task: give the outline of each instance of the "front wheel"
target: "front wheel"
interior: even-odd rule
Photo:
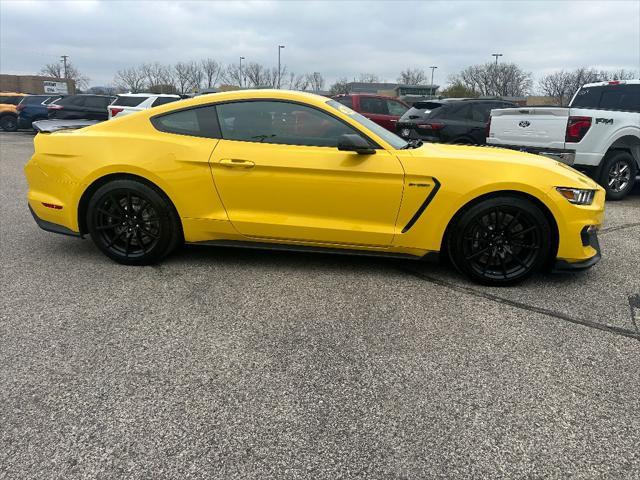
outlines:
[[[605,188],[607,200],[620,200],[632,191],[634,185],[636,172],[636,165],[635,160],[632,155],[625,151],[612,151],[605,156],[600,181],[599,183]]]
[[[448,251],[453,264],[461,272],[477,282],[489,285],[502,286],[510,285],[520,282],[545,265],[551,252],[553,237],[549,223],[542,211],[533,203],[523,198],[507,196],[501,196],[485,200],[469,208],[458,218],[448,234]]]
[[[87,213],[87,223],[89,232],[94,242],[101,251],[117,262],[129,265],[146,265],[155,263],[173,251],[179,244],[182,237],[178,218],[169,201],[153,188],[134,180],[115,180],[104,185],[97,190],[90,200]]]

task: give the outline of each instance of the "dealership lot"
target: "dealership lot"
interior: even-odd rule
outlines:
[[[0,347],[0,478],[181,478],[452,478],[460,475],[509,479],[523,476],[633,478],[640,465],[640,188],[624,201],[607,204],[606,222],[600,237],[604,259],[589,272],[575,275],[542,275],[511,289],[485,288],[470,284],[449,267],[392,260],[195,247],[189,247],[155,267],[127,268],[108,261],[90,242],[39,231],[27,210],[22,167],[33,151],[33,134],[0,132],[0,195],[3,205],[0,228],[2,276]]]

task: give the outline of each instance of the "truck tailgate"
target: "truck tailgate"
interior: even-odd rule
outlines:
[[[487,144],[511,146],[536,147],[554,149],[564,149],[566,128],[569,114],[569,108],[553,107],[521,107],[519,108],[497,109],[491,111],[491,124],[489,136],[487,140]]]

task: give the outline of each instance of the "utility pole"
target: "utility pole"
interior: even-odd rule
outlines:
[[[498,62],[498,58],[504,55],[500,53],[494,53],[491,55],[495,57],[495,64],[497,68]]]
[[[281,85],[281,49],[283,49],[286,47],[283,45],[278,45],[278,75],[277,88],[280,89]]]
[[[435,96],[435,89],[433,88],[434,86],[434,71],[439,67],[435,66],[431,66],[428,68],[430,68],[432,72],[431,77],[431,82],[432,96]]]
[[[61,57],[64,67],[64,78],[66,79],[68,78],[67,69],[67,63],[68,55],[62,55]]]
[[[244,87],[243,86],[242,66],[242,60],[246,58],[242,56],[241,56],[239,60],[239,78],[240,88]]]

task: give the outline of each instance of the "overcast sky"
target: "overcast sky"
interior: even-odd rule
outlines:
[[[491,52],[503,53],[502,61],[515,62],[538,77],[548,71],[586,66],[599,68],[640,70],[640,0],[554,1],[408,1],[328,1],[322,2],[278,1],[233,2],[219,1],[171,2],[149,1],[52,1],[48,2],[0,0],[0,73],[35,74],[44,63],[58,61],[62,54],[68,55],[79,70],[91,79],[90,85],[109,85],[117,70],[144,62],[160,61],[166,63],[210,57],[225,63],[238,62],[239,56],[271,66],[277,65],[277,44],[285,44],[281,59],[288,70],[298,73],[321,71],[329,83],[342,76],[352,78],[362,71],[378,74],[382,80],[394,81],[403,68],[437,66],[435,84],[445,84],[448,75],[468,65],[492,61]]]

